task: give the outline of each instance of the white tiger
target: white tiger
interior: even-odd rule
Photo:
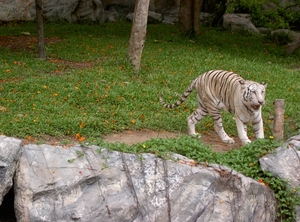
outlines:
[[[235,115],[236,124],[239,137],[243,145],[251,142],[247,135],[247,124],[252,123],[256,138],[264,138],[264,133],[261,109],[265,102],[265,93],[267,84],[263,83],[261,84],[253,81],[245,80],[237,74],[228,71],[220,70],[212,70],[197,77],[190,85],[176,103],[170,105],[165,103],[161,95],[160,96],[160,101],[163,106],[167,108],[173,108],[178,106],[186,100],[186,99],[194,89],[196,90],[198,102],[198,108],[187,118],[189,135],[196,135],[195,126],[198,122],[208,114],[210,114],[214,121],[214,129],[224,143],[234,143],[235,141],[227,135],[223,128],[221,113],[222,109]]]

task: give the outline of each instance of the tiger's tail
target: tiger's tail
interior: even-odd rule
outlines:
[[[182,104],[187,98],[195,88],[195,84],[198,78],[194,80],[186,90],[176,102],[172,104],[167,104],[162,97],[161,93],[159,96],[160,103],[166,108],[171,109],[176,107]]]

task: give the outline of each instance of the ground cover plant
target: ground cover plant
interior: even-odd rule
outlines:
[[[282,203],[279,214],[288,219],[293,217],[291,209],[295,206],[295,199],[290,200],[289,193],[280,181],[261,171],[258,162],[259,156],[272,151],[278,144],[272,140],[273,102],[277,98],[285,99],[285,136],[289,137],[299,133],[300,125],[299,111],[300,79],[299,51],[292,55],[284,55],[285,48],[273,42],[269,38],[262,36],[252,36],[245,33],[239,34],[220,29],[203,28],[199,36],[192,39],[180,36],[177,26],[162,24],[148,26],[147,37],[143,55],[141,72],[136,75],[126,60],[127,48],[131,25],[125,22],[98,25],[88,24],[45,23],[45,34],[47,38],[46,49],[48,60],[44,61],[37,59],[37,45],[32,36],[36,36],[36,24],[29,23],[10,23],[0,26],[0,95],[0,134],[22,138],[33,138],[38,143],[43,135],[65,138],[74,138],[83,142],[95,143],[117,150],[131,152],[152,152],[165,157],[172,151],[188,156],[198,162],[208,162],[224,164],[265,183],[275,190],[284,190],[283,196],[278,196],[279,201],[288,202],[285,207]],[[129,146],[122,144],[106,144],[100,139],[103,135],[124,130],[144,129],[163,130],[186,133],[187,129],[186,118],[196,107],[195,94],[191,95],[184,105],[173,110],[167,110],[160,105],[157,94],[162,93],[166,101],[173,103],[195,77],[211,69],[220,69],[229,70],[239,73],[243,78],[268,83],[266,102],[263,111],[266,140],[258,141],[241,149],[222,154],[212,152],[210,148],[198,141],[185,136],[176,139],[162,140],[156,139],[146,143]],[[231,115],[224,114],[224,126],[229,135],[237,135],[235,123]],[[197,129],[200,133],[213,130],[213,121],[208,117],[198,124]],[[253,133],[249,130],[250,137],[254,137]],[[16,43],[21,39],[21,44]]]

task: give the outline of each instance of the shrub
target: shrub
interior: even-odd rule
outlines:
[[[251,14],[254,24],[259,27],[265,27],[274,29],[283,28],[299,30],[300,28],[300,12],[290,9],[292,8],[290,2],[285,5],[279,5],[279,2],[275,0],[271,1],[263,0],[234,0],[229,2],[229,4],[227,8],[227,12],[232,13],[246,13]],[[299,0],[296,1],[298,5],[300,2]]]

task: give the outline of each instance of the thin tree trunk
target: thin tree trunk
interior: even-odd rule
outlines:
[[[201,4],[202,0],[181,0],[180,3],[179,22],[179,29],[182,34],[194,36],[199,34],[200,28],[200,18]]]
[[[191,32],[193,32],[192,17],[192,5],[193,7],[192,1],[194,0],[181,0],[180,3],[179,21],[179,29],[180,33],[185,35],[187,34],[191,34]]]
[[[42,4],[42,0],[35,0],[36,8],[36,18],[38,30],[38,50],[39,58],[42,59],[46,59],[46,56],[44,44],[44,34],[43,21]]]
[[[194,0],[194,4],[193,19],[193,27],[195,35],[198,35],[200,31],[200,20],[201,4],[201,0]]]
[[[148,12],[150,0],[136,0],[134,14],[132,27],[127,56],[128,60],[133,64],[135,73],[138,73],[140,69],[141,63],[142,52],[144,47],[144,42],[145,42],[147,26]]]

